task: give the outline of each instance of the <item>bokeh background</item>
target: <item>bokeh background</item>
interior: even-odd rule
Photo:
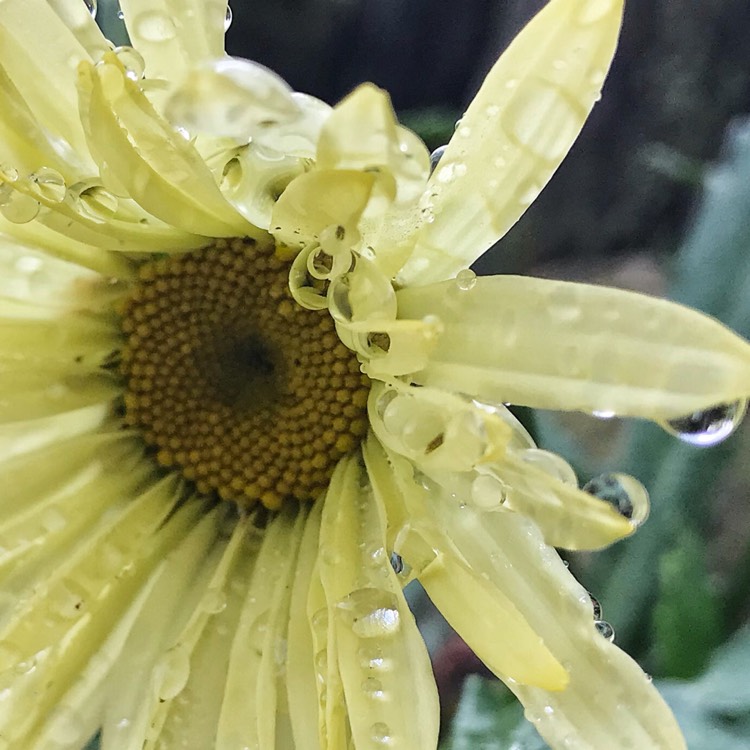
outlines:
[[[750,4],[745,0],[628,0],[620,48],[602,97],[570,155],[541,196],[514,229],[476,264],[477,273],[521,273],[594,282],[667,296],[709,312],[750,338],[750,121],[744,119],[750,112]],[[622,470],[641,478],[651,493],[652,516],[635,537],[601,553],[570,557],[571,568],[602,603],[605,618],[615,628],[616,642],[638,659],[667,696],[686,732],[690,750],[748,750],[750,737],[750,429],[743,427],[720,446],[700,449],[682,443],[655,425],[572,415],[526,413],[522,416],[542,447],[561,453],[573,464],[582,483],[603,471]],[[524,23],[544,4],[541,0],[231,0],[233,19],[227,38],[228,52],[262,62],[280,73],[293,87],[334,103],[359,83],[369,79],[388,90],[401,120],[419,132],[432,149],[445,143],[487,70]],[[522,720],[521,710],[433,611],[421,591],[409,592],[432,654],[445,714],[443,750],[534,750],[547,747]],[[126,42],[117,23],[117,0],[99,0],[99,19],[115,43]]]

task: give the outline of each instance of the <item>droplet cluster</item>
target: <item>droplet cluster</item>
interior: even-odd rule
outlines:
[[[284,499],[312,500],[324,490],[338,460],[354,448],[368,427],[365,410],[370,381],[361,373],[355,355],[339,341],[328,311],[311,311],[296,305],[288,290],[289,265],[274,255],[274,245],[236,239],[222,240],[201,250],[150,262],[140,268],[140,280],[122,307],[122,329],[126,337],[121,368],[127,382],[125,397],[125,422],[141,430],[161,466],[179,469],[203,494],[217,493],[222,498],[245,506],[259,501],[272,510],[278,508]]]

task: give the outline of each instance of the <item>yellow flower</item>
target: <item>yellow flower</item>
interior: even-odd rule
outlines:
[[[671,714],[638,666],[603,635],[590,600],[550,546],[593,550],[631,533],[648,512],[645,491],[630,476],[610,475],[599,494],[615,494],[621,509],[580,488],[564,460],[538,449],[502,402],[669,420],[746,397],[750,390],[750,347],[718,323],[686,308],[622,291],[508,276],[477,278],[466,268],[510,227],[551,177],[598,97],[621,25],[622,0],[553,0],[518,37],[490,73],[432,174],[425,145],[397,123],[385,93],[363,85],[334,108],[298,93],[260,65],[223,57],[224,1],[120,0],[134,47],[111,49],[83,4],[71,0],[4,0],[0,5],[0,386],[1,481],[0,747],[29,749],[80,748],[101,727],[103,748],[436,748],[437,700],[429,660],[401,590],[414,577],[487,665],[516,692],[541,734],[555,748],[683,748],[684,742]]]

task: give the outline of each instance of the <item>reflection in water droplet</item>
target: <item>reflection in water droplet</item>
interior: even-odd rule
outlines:
[[[601,475],[590,480],[582,489],[600,499],[609,503],[624,517],[639,525],[645,521],[649,511],[649,500],[647,491],[640,482],[631,476],[620,473],[610,473]]]
[[[53,169],[48,167],[42,167],[30,176],[36,187],[39,192],[39,196],[50,201],[57,203],[61,202],[65,196],[66,188],[64,179],[60,173]]]
[[[97,9],[97,4],[98,6],[97,0],[84,0],[86,6],[92,17],[96,19]]]
[[[379,700],[384,700],[386,697],[386,693],[380,680],[373,677],[366,678],[361,685],[363,693],[372,699]]]
[[[456,274],[455,282],[458,289],[462,291],[469,291],[475,287],[477,282],[476,273],[470,269],[463,269]]]
[[[667,421],[663,426],[669,432],[688,444],[701,447],[711,447],[723,441],[733,433],[742,421],[747,411],[747,401],[743,399],[732,403],[719,404],[702,411],[695,412],[682,418]]]
[[[613,627],[607,622],[602,620],[598,620],[594,623],[597,630],[603,638],[613,643],[615,637],[615,633]]]
[[[430,155],[430,173],[434,172],[448,145],[442,145],[434,150]]]
[[[602,608],[600,603],[589,591],[588,595],[593,609],[593,616],[594,620],[599,621],[601,620],[602,612]]]
[[[16,191],[11,190],[9,194],[0,196],[0,212],[8,221],[18,224],[24,224],[33,220],[38,214],[40,210],[40,203],[32,197]]]
[[[353,633],[361,638],[380,638],[394,634],[400,629],[400,618],[396,597],[391,592],[376,588],[364,588],[353,592],[336,604],[336,611],[346,619]]]
[[[394,744],[394,740],[391,734],[391,731],[389,726],[383,722],[377,722],[371,726],[371,738],[376,743],[383,746],[390,746]]]
[[[145,61],[139,52],[132,47],[124,45],[116,47],[113,51],[126,70],[126,75],[132,80],[139,80],[143,77],[145,70]]]
[[[392,552],[390,556],[390,562],[393,569],[396,574],[400,574],[404,569],[404,562],[401,556],[397,552]]]
[[[224,30],[226,31],[230,28],[233,19],[233,15],[231,7],[227,5],[225,18],[224,25]]]

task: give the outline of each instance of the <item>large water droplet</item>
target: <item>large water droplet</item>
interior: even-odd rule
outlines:
[[[702,411],[698,411],[679,419],[671,420],[664,423],[664,428],[682,441],[695,446],[704,447],[713,446],[723,441],[734,432],[745,416],[747,409],[747,400],[741,400],[732,403],[720,404]]]
[[[596,597],[594,597],[589,591],[588,595],[593,611],[593,617],[595,621],[600,621],[602,616],[602,608],[600,603]]]
[[[13,190],[8,195],[0,196],[0,212],[8,221],[18,224],[24,224],[33,220],[38,214],[40,210],[40,204],[32,197]]]
[[[97,0],[84,0],[85,5],[93,18],[96,18],[97,10],[98,5]]]
[[[430,173],[434,172],[448,145],[442,145],[434,150],[430,155]]]
[[[601,475],[592,479],[584,485],[583,490],[606,502],[610,503],[621,515],[639,525],[646,520],[649,510],[649,500],[647,491],[640,482],[630,475],[619,473],[610,473]]]
[[[133,80],[139,80],[143,77],[145,70],[145,62],[141,54],[135,48],[125,45],[116,47],[113,51],[126,70],[126,75]]]
[[[381,638],[395,634],[400,629],[400,618],[396,597],[391,592],[376,588],[364,588],[353,592],[336,604],[337,612],[347,620],[354,634],[361,638]]]
[[[184,647],[176,646],[165,653],[154,668],[157,674],[158,697],[162,700],[170,700],[176,697],[184,688],[187,683],[190,672],[190,661],[188,652]]]
[[[611,624],[605,621],[601,620],[595,620],[595,627],[602,637],[611,642],[614,641],[615,633],[614,629]]]
[[[227,5],[224,24],[224,28],[225,32],[230,28],[233,19],[233,15],[231,7]]]
[[[385,722],[375,722],[371,728],[371,739],[377,744],[383,746],[392,746],[394,743],[394,739],[391,733],[390,727]]]
[[[35,184],[40,196],[52,202],[59,203],[64,199],[66,191],[66,187],[64,179],[62,175],[54,169],[47,167],[42,167],[29,177]]]
[[[476,273],[470,269],[461,269],[456,276],[455,280],[456,286],[460,291],[469,291],[475,287],[477,282]]]

